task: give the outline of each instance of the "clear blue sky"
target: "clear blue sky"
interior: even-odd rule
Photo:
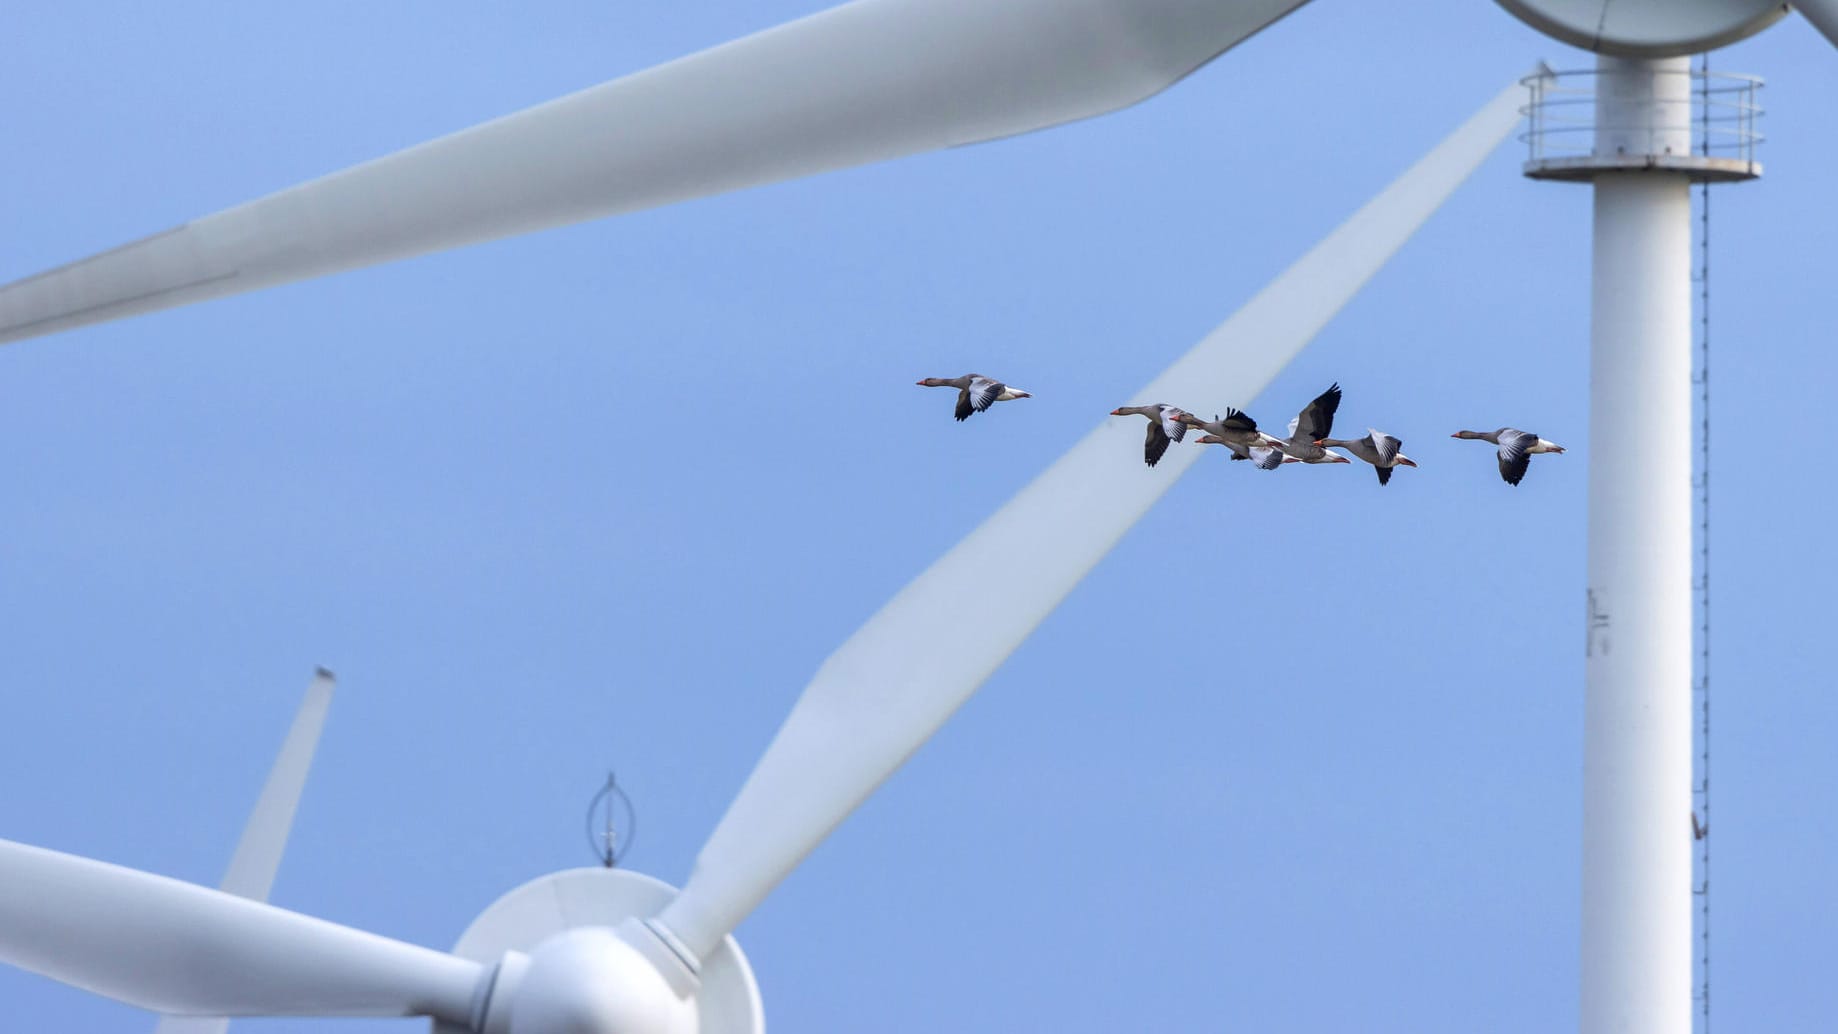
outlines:
[[[287,907],[441,948],[503,890],[555,868],[589,863],[580,818],[610,765],[641,810],[632,866],[676,883],[809,676],[855,625],[1081,435],[1296,257],[1534,60],[1589,65],[1483,2],[1387,6],[1320,0],[1143,106],[1051,132],[690,203],[0,348],[0,835],[210,884],[217,880],[315,663],[338,670],[342,684],[273,899]],[[740,930],[776,1031],[1246,1030],[1552,1031],[1576,1022],[1589,191],[1524,180],[1509,142],[1261,399],[1168,399],[1209,412],[1235,402],[1276,426],[1332,380],[1346,387],[1341,429],[1388,429],[1421,464],[1382,490],[1363,466],[1256,472],[1208,456],[907,767],[809,859]],[[687,4],[339,4],[311,7],[21,5],[0,34],[0,281],[10,280],[302,180],[794,17],[820,1]],[[1829,487],[1821,398],[1838,365],[1830,345],[1838,56],[1796,17],[1713,60],[1768,79],[1764,180],[1715,192],[1715,990],[1719,1028],[1786,1031],[1829,1025],[1837,712],[1824,664]],[[0,970],[0,1028],[147,1032],[151,1016],[14,970]],[[1447,435],[1507,422],[1571,446],[1508,489],[1485,448]],[[1038,396],[955,425],[946,398],[911,382],[970,369],[1012,379]],[[244,1031],[404,1030],[407,1022],[256,1021]]]

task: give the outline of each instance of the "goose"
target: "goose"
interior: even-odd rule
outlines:
[[[966,420],[973,412],[983,412],[996,402],[1030,398],[1031,394],[982,375],[971,373],[955,378],[926,378],[916,382],[917,386],[932,387],[950,387],[959,389],[955,415],[958,421]]]
[[[1286,456],[1285,462],[1295,463],[1320,464],[1351,463],[1347,457],[1324,448],[1320,450],[1321,456],[1305,459],[1299,459],[1293,456]]]
[[[1504,427],[1492,432],[1483,432],[1463,430],[1452,434],[1453,438],[1488,441],[1498,447],[1498,464],[1501,477],[1510,485],[1517,486],[1528,471],[1530,455],[1544,453],[1564,453],[1565,448],[1531,433],[1508,427]]]
[[[1198,444],[1217,444],[1225,446],[1232,454],[1232,460],[1253,460],[1258,468],[1264,470],[1273,470],[1285,463],[1300,462],[1284,455],[1282,451],[1274,447],[1261,446],[1250,446],[1212,434],[1202,436],[1196,440]]]
[[[1146,465],[1153,467],[1165,453],[1171,441],[1180,442],[1186,433],[1186,424],[1183,419],[1191,416],[1185,411],[1170,405],[1158,403],[1140,406],[1120,407],[1110,412],[1112,416],[1141,415],[1148,419],[1148,428],[1144,453]]]
[[[1279,440],[1279,447],[1289,456],[1302,462],[1336,462],[1321,458],[1330,454],[1315,442],[1331,434],[1333,419],[1342,398],[1342,391],[1337,382],[1309,403],[1288,425],[1288,437]]]
[[[1393,470],[1397,466],[1418,467],[1416,463],[1401,452],[1401,440],[1372,428],[1367,436],[1355,440],[1340,440],[1329,438],[1320,438],[1314,444],[1325,447],[1343,447],[1356,458],[1374,465],[1380,485],[1388,484]]]
[[[1247,447],[1275,447],[1280,440],[1258,430],[1255,420],[1241,411],[1228,407],[1223,418],[1217,417],[1212,421],[1203,421],[1189,412],[1178,418],[1186,425],[1202,429],[1221,439],[1221,444],[1234,442]]]
[[[1312,464],[1350,463],[1346,457],[1326,449],[1317,449],[1318,457],[1303,460],[1289,455],[1279,448],[1262,446],[1250,447],[1210,434],[1196,439],[1197,444],[1217,444],[1225,446],[1232,454],[1232,460],[1256,460],[1260,469],[1275,469],[1283,464],[1301,463]]]

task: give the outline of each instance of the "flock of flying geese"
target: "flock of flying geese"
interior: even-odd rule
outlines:
[[[1352,462],[1331,448],[1344,448],[1356,458],[1373,466],[1381,486],[1388,483],[1395,467],[1418,465],[1401,451],[1401,439],[1374,429],[1360,439],[1345,440],[1328,437],[1343,394],[1337,383],[1311,401],[1288,425],[1287,436],[1280,438],[1259,430],[1255,421],[1245,413],[1228,407],[1223,416],[1206,421],[1183,409],[1163,403],[1120,407],[1110,413],[1114,416],[1140,415],[1148,419],[1144,458],[1151,468],[1163,457],[1171,442],[1182,442],[1190,426],[1207,432],[1196,439],[1198,444],[1219,444],[1231,451],[1233,460],[1248,460],[1261,470],[1274,470],[1287,463],[1327,464]],[[1565,452],[1564,448],[1533,433],[1507,427],[1487,432],[1463,430],[1453,433],[1454,438],[1485,441],[1496,446],[1501,478],[1516,487],[1526,474],[1532,454]],[[983,375],[968,374],[955,378],[927,378],[917,382],[918,386],[958,388],[955,416],[960,422],[998,402],[1032,397],[1029,393]]]

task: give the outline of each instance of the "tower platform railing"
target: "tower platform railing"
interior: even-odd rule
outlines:
[[[1758,177],[1762,170],[1755,153],[1765,138],[1757,126],[1763,113],[1756,96],[1763,83],[1759,77],[1694,69],[1660,73],[1691,77],[1690,101],[1677,104],[1652,125],[1603,127],[1596,122],[1597,94],[1615,84],[1603,81],[1617,74],[1597,69],[1565,71],[1546,70],[1521,80],[1530,90],[1530,101],[1522,110],[1528,125],[1519,138],[1528,146],[1523,174],[1536,179],[1590,181],[1597,172],[1649,168],[1685,172],[1696,182],[1730,182]],[[1646,140],[1649,146],[1617,147],[1613,153],[1603,153],[1598,142],[1609,135],[1622,140]],[[1689,148],[1676,146],[1688,138]]]

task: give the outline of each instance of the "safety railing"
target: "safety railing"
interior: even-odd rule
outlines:
[[[1652,125],[1605,128],[1646,135],[1653,144],[1650,154],[1668,150],[1660,141],[1676,141],[1689,134],[1690,154],[1754,164],[1756,148],[1764,139],[1757,126],[1763,113],[1755,97],[1763,81],[1751,76],[1683,69],[1656,73],[1691,77],[1690,102],[1676,104],[1677,113],[1666,113]],[[1528,165],[1594,156],[1599,127],[1596,122],[1596,94],[1602,78],[1617,72],[1594,70],[1546,71],[1522,80],[1531,92],[1530,102],[1520,110],[1527,117],[1527,129],[1519,137],[1528,146]]]

